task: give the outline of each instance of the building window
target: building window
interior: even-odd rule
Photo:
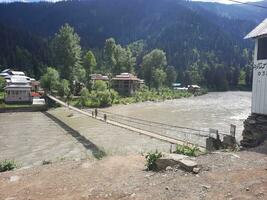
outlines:
[[[257,60],[263,60],[267,59],[267,37],[263,38],[258,39],[258,47]]]

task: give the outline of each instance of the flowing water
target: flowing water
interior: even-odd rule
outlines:
[[[219,130],[219,132],[229,134],[230,130],[230,125],[233,124],[237,126],[236,133],[237,139],[240,140],[243,128],[243,121],[247,118],[250,113],[251,107],[251,92],[212,92],[202,96],[171,100],[160,102],[147,102],[128,105],[120,105],[105,109],[107,111],[114,113],[137,118],[142,119],[174,125],[204,130],[209,130],[210,128]]]

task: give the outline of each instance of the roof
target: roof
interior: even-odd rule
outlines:
[[[112,77],[112,80],[130,80],[137,81],[141,81],[141,79],[137,78],[137,77],[130,73],[121,73],[120,75],[116,75],[113,79]]]
[[[12,75],[25,76],[25,73],[20,71],[12,71],[10,72]]]
[[[27,85],[9,85],[4,88],[5,90],[8,89],[20,88],[21,89],[31,89],[31,86]]]
[[[26,84],[30,83],[29,77],[24,76],[20,76],[14,75],[15,76],[11,76],[10,79],[11,81],[9,82],[14,83],[19,83]]]
[[[11,70],[10,69],[6,69],[1,72],[3,73],[7,73]]]
[[[90,77],[91,75],[91,80],[109,80],[108,76],[104,76],[101,74],[91,74]]]
[[[257,38],[261,36],[265,36],[266,35],[267,37],[267,18],[262,22],[254,29],[247,35],[246,35],[244,39],[255,38]]]
[[[200,88],[200,86],[196,85],[188,85],[188,88]]]

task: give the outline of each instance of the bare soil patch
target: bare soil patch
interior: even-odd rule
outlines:
[[[267,199],[267,141],[263,145],[255,149],[245,150],[236,153],[228,152],[219,152],[198,157],[196,160],[202,167],[202,171],[197,175],[174,169],[174,170],[155,173],[145,171],[145,161],[143,156],[115,156],[107,157],[99,161],[80,161],[76,162],[70,161],[61,162],[33,168],[2,173],[0,175],[0,199],[6,200],[17,199],[15,200],[34,199],[58,199],[62,200],[75,199],[79,200],[96,199],[136,199],[140,200],[149,199],[205,199],[209,200],[220,199]]]

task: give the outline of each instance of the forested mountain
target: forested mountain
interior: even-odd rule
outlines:
[[[139,57],[156,48],[164,50],[167,56],[168,64],[174,66],[178,73],[178,79],[186,84],[194,82],[210,87],[210,81],[214,82],[216,78],[221,76],[229,86],[236,86],[239,78],[232,78],[242,71],[248,71],[246,66],[251,58],[252,48],[252,41],[243,41],[243,37],[263,18],[267,17],[267,13],[257,10],[256,15],[253,8],[238,5],[230,6],[220,4],[192,2],[177,0],[85,0],[81,1],[68,1],[53,3],[22,3],[0,4],[0,21],[3,25],[0,30],[0,40],[9,42],[0,42],[0,65],[6,66],[15,66],[21,69],[27,68],[31,72],[38,77],[42,69],[43,64],[50,65],[48,42],[63,24],[67,23],[72,26],[81,38],[81,43],[83,50],[92,49],[96,55],[99,64],[103,64],[101,58],[106,39],[112,37],[119,43],[125,46],[139,40],[143,41],[144,47]],[[31,55],[30,63],[24,62],[18,63],[16,52],[18,48],[23,50],[23,55]],[[136,73],[138,74],[142,59],[137,57]]]
[[[241,19],[251,21],[258,23],[262,21],[262,20],[266,18],[266,9],[261,8],[256,6],[253,6],[245,4],[233,4],[227,5],[229,4],[224,4],[205,2],[191,2],[186,4],[189,6],[197,9],[202,8],[210,12],[212,12],[220,16],[225,17],[231,19]],[[255,4],[260,6],[267,7],[267,0],[256,2],[251,2],[251,4]]]
[[[0,68],[14,67],[18,70],[24,71],[31,75],[35,75],[37,77],[41,76],[42,70],[46,65],[50,63],[49,58],[49,54],[50,54],[47,40],[29,33],[30,32],[10,28],[4,25],[0,24]]]

